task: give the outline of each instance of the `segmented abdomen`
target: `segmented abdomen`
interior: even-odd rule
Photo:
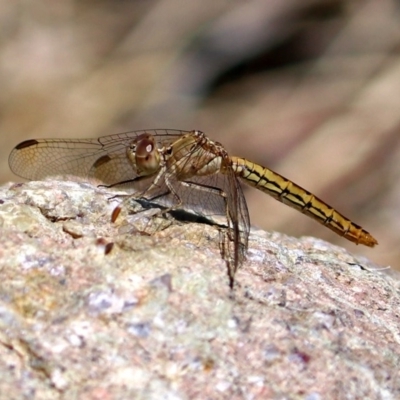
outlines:
[[[347,218],[330,206],[311,193],[282,176],[267,168],[238,157],[231,157],[232,167],[236,174],[248,184],[268,194],[278,200],[292,207],[309,216],[327,227],[336,233],[357,244],[361,244],[372,247],[378,243],[376,239],[367,231]]]

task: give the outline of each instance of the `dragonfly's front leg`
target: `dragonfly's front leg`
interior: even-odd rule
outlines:
[[[97,186],[100,188],[106,188],[108,189],[113,188],[119,186],[130,184],[134,184],[138,182],[147,178],[149,177],[147,176],[138,176],[134,178],[118,182],[109,185],[105,185],[101,184]],[[116,196],[118,196],[117,194]],[[124,196],[123,194],[122,196]]]
[[[130,194],[117,195],[113,196],[109,199],[122,198],[126,199],[123,203],[117,206],[113,211],[111,217],[111,222],[115,222],[119,215],[122,209],[122,204],[130,199],[136,200],[140,199],[144,199],[148,201],[151,201],[158,197],[166,195],[170,192],[168,191],[159,195],[155,196],[152,198],[147,197],[148,193],[156,188],[165,171],[165,167],[160,169],[160,170],[150,186],[141,192]],[[99,185],[108,188],[119,185],[138,182],[149,178],[148,174],[147,175],[139,176],[131,180],[128,180],[107,186],[105,185]]]
[[[109,189],[112,188],[126,184],[133,184],[148,177],[144,176],[139,176],[135,178],[119,182],[109,185],[98,185],[99,188],[105,188]],[[109,197],[108,200],[109,201],[120,198],[125,199],[132,198],[133,194],[116,194],[116,195]],[[113,210],[111,218],[111,221],[114,223],[121,211],[121,206],[119,205]],[[140,193],[138,198],[140,198]]]
[[[128,195],[117,195],[114,197],[125,196],[127,201],[131,199],[138,200],[142,199],[148,202],[152,202],[172,194],[174,202],[171,206],[158,211],[151,216],[152,219],[165,214],[169,213],[169,212],[182,207],[182,201],[171,180],[172,175],[166,172],[166,168],[164,165],[159,171],[148,188],[141,192]],[[113,210],[112,214],[111,221],[115,222],[121,211],[123,205],[119,205]],[[139,180],[143,178],[149,178],[149,176],[140,176],[134,180]],[[165,185],[165,190],[160,192],[160,189]]]

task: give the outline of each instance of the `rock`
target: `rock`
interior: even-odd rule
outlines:
[[[110,220],[111,212],[121,200],[109,199],[114,193],[83,182],[42,181],[3,186],[0,191],[0,278],[0,398],[73,399],[191,399],[278,398],[325,399],[355,398],[390,399],[400,398],[399,280],[395,272],[390,275],[367,260],[350,254],[345,250],[314,238],[295,238],[254,229],[251,233],[247,260],[237,274],[235,291],[229,290],[226,266],[220,255],[218,230],[213,226],[161,217],[151,218],[152,209],[130,216],[125,208],[114,224]]]

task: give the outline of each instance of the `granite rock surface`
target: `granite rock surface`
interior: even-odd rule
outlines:
[[[160,217],[151,218],[152,209],[131,216],[125,209],[114,224],[109,218],[119,199],[108,200],[114,193],[83,182],[45,181],[5,185],[0,190],[0,399],[248,399],[400,399],[400,310],[399,280],[395,273],[388,274],[386,270],[329,243],[310,237],[296,238],[252,229],[247,260],[237,274],[237,283],[233,292],[229,288],[225,262],[221,258],[218,242],[219,232],[214,226]]]

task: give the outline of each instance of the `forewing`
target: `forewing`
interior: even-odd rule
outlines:
[[[49,176],[62,175],[72,175],[98,179],[110,185],[136,177],[126,155],[126,148],[134,138],[143,133],[150,133],[156,137],[157,145],[161,147],[174,141],[183,134],[188,132],[176,130],[160,130],[141,130],[105,136],[95,139],[34,139],[23,142],[16,146],[10,154],[9,159],[10,169],[17,175],[30,180],[39,180]]]

